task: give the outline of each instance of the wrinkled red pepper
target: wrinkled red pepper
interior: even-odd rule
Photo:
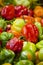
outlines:
[[[31,24],[26,24],[22,29],[22,34],[26,39],[26,40],[36,43],[38,40],[38,36],[39,34],[38,29],[35,25],[30,23]]]
[[[22,49],[23,45],[23,41],[18,39],[19,38],[14,37],[16,38],[14,38],[7,42],[6,47],[6,48],[11,50],[15,52],[16,53],[20,52]]]

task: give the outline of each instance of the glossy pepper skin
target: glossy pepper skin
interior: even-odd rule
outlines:
[[[30,6],[30,1],[26,0],[27,1],[23,0],[18,1],[20,0],[15,0],[16,5],[21,5],[26,6]]]
[[[13,23],[11,27],[12,32],[13,31],[16,31],[20,33],[22,28],[25,24],[25,23],[24,19],[17,18],[14,22],[13,20]]]
[[[39,56],[39,60],[42,61],[43,61],[43,49],[42,47],[39,51],[38,56]]]
[[[14,38],[7,42],[6,47],[6,49],[9,49],[15,52],[16,53],[17,53],[21,52],[23,45],[23,41],[18,39],[19,38],[14,37]]]
[[[11,32],[15,35],[13,36],[19,37],[21,34],[21,30],[25,24],[25,23],[24,19],[20,18],[17,18],[14,22],[13,20],[13,24],[11,26]]]
[[[0,64],[6,63],[9,62],[7,63],[12,63],[13,60],[15,56],[15,53],[13,51],[5,49],[2,49],[0,53]]]
[[[38,28],[39,34],[39,41],[42,40],[43,40],[43,34],[42,27],[40,22],[35,22],[36,27]]]
[[[11,33],[6,32],[2,32],[0,35],[0,41],[2,41],[2,45],[1,43],[2,47],[5,47],[6,43],[11,39],[13,38],[13,34]]]
[[[23,51],[30,50],[34,52],[36,51],[36,45],[34,43],[25,41],[23,43]]]
[[[17,65],[34,65],[31,61],[27,60],[20,60],[20,61],[15,64]]]
[[[42,47],[43,49],[43,40],[39,41],[36,45],[37,49],[39,49],[39,51]]]
[[[39,6],[36,6],[34,10],[34,12],[35,16],[39,17],[43,17],[43,7]]]
[[[7,5],[4,7],[3,8],[1,12],[1,16],[6,19],[9,20],[13,19],[14,17],[14,6],[12,5]]]
[[[13,7],[15,8],[15,17],[20,17],[22,15],[28,15],[28,8],[24,6],[17,6]]]
[[[30,50],[27,51],[27,50],[23,51],[22,50],[20,57],[21,60],[29,60],[34,62],[35,60],[35,53]]]
[[[38,28],[33,24],[26,24],[22,29],[22,34],[26,39],[26,40],[36,43],[38,40],[38,34],[39,36]]]

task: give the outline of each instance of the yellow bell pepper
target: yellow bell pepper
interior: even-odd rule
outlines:
[[[5,64],[1,64],[4,65],[12,65],[9,63],[3,63]]]

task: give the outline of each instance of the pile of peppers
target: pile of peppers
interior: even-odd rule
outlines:
[[[0,11],[0,65],[43,65],[43,6],[36,5],[38,6],[33,5],[36,3],[36,1],[34,0],[30,1],[26,0],[27,1],[23,0],[19,0],[21,1],[17,0],[11,0],[13,1],[9,0],[10,1],[6,0],[7,1],[3,0],[4,4],[3,5],[2,0],[0,0],[1,4]],[[31,4],[34,4],[32,5],[36,7],[33,8],[33,6],[31,9]]]

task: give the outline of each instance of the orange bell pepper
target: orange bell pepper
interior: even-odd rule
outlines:
[[[34,10],[34,15],[39,17],[43,17],[43,8],[40,6],[36,6]]]

